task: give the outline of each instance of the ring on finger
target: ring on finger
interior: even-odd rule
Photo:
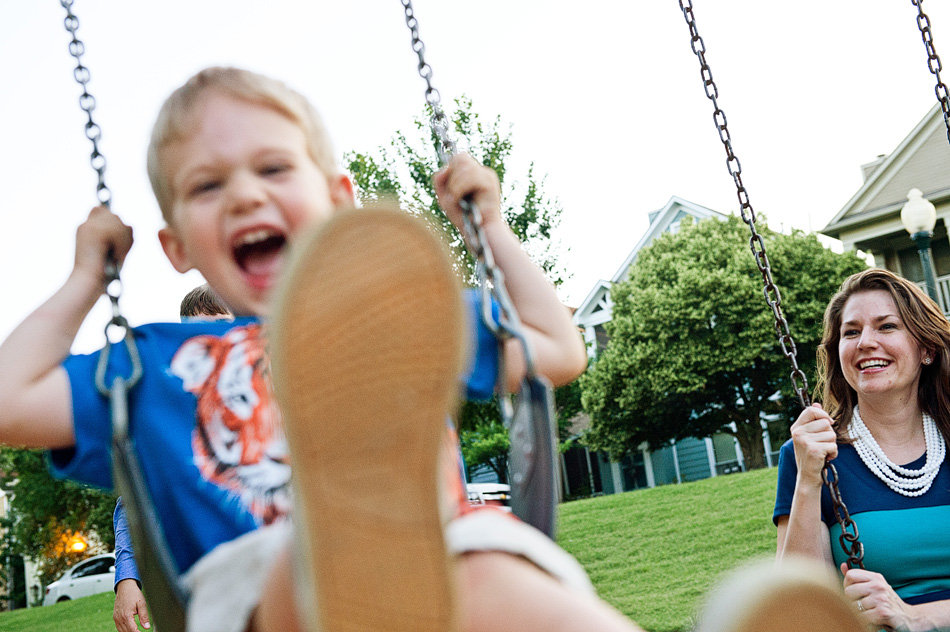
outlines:
[[[865,609],[862,602],[862,599],[858,599],[857,602],[857,609],[860,611],[864,611]]]

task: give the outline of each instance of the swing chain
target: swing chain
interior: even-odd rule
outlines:
[[[471,250],[476,263],[476,272],[482,297],[482,318],[486,326],[500,339],[517,338],[523,349],[527,376],[536,377],[536,366],[533,351],[524,334],[519,317],[507,292],[502,271],[496,266],[492,251],[483,230],[480,210],[469,198],[463,198],[459,203],[462,210],[463,226],[463,237]],[[440,166],[444,167],[458,152],[457,145],[450,135],[450,123],[441,106],[441,95],[431,82],[433,70],[424,58],[425,46],[420,37],[418,23],[410,0],[401,0],[407,25],[411,31],[412,47],[418,58],[418,73],[426,82],[425,98],[432,111],[430,126],[436,141],[436,145]],[[497,323],[491,313],[492,295],[499,307],[499,317]]]
[[[119,275],[119,265],[114,253],[110,251],[105,266],[105,292],[109,297],[112,308],[112,317],[105,327],[106,343],[98,361],[95,378],[98,391],[106,397],[112,397],[117,386],[124,393],[138,382],[142,373],[142,365],[129,323],[121,313],[119,303],[122,287]],[[60,0],[62,7],[68,12],[63,24],[72,37],[69,47],[69,52],[75,59],[77,65],[73,72],[73,76],[83,89],[79,102],[81,108],[86,114],[85,135],[91,141],[93,148],[90,158],[90,162],[98,177],[96,192],[97,198],[101,205],[110,207],[112,195],[105,182],[106,159],[99,149],[98,143],[101,138],[101,128],[94,122],[92,113],[96,106],[96,100],[88,91],[88,83],[91,77],[88,68],[82,64],[81,56],[85,51],[84,43],[76,36],[80,21],[71,10],[74,0]],[[118,327],[121,331],[121,338],[127,347],[132,365],[130,376],[126,378],[117,377],[111,388],[104,381],[112,345],[109,334],[111,327]]]
[[[941,105],[947,130],[948,140],[950,140],[950,92],[941,78],[942,63],[935,50],[929,17],[923,11],[922,6],[923,0],[911,0],[913,5],[918,8],[917,23],[928,57],[928,67],[931,73],[935,75],[936,81],[935,93]]]
[[[756,217],[741,177],[741,164],[733,150],[725,113],[718,105],[718,88],[713,79],[712,72],[705,58],[706,47],[697,27],[691,0],[679,0],[679,4],[688,25],[691,37],[691,49],[699,60],[705,93],[714,106],[713,118],[721,141],[727,154],[727,168],[735,183],[740,207],[740,215],[751,231],[750,247],[764,282],[764,294],[774,318],[774,326],[783,353],[792,366],[791,378],[793,387],[803,408],[811,405],[806,376],[797,364],[797,350],[787,321],[781,309],[781,294],[774,281],[763,237],[756,229]],[[822,471],[822,478],[829,490],[836,517],[842,529],[841,544],[847,555],[849,567],[863,567],[863,547],[858,540],[857,526],[851,518],[838,490],[838,476],[834,465],[826,462]]]
[[[438,142],[437,149],[440,165],[445,166],[457,152],[456,144],[449,135],[450,124],[448,119],[441,107],[441,95],[431,82],[433,70],[424,58],[425,46],[420,37],[417,20],[410,0],[401,0],[405,14],[406,23],[411,32],[412,48],[418,58],[418,73],[426,82],[425,100],[432,110],[432,115],[430,119],[430,126]]]
[[[822,480],[830,491],[833,500],[832,505],[836,519],[841,527],[841,532],[839,536],[839,544],[847,556],[848,568],[864,568],[863,560],[864,552],[863,544],[859,540],[858,527],[851,517],[845,504],[839,501],[841,497],[838,487],[838,474],[836,468],[828,462],[822,472]]]
[[[91,77],[88,68],[82,64],[81,56],[85,51],[83,42],[78,39],[76,32],[79,26],[79,20],[72,12],[71,8],[74,0],[60,0],[62,7],[66,9],[67,16],[64,22],[65,28],[72,35],[72,40],[69,45],[69,52],[75,58],[77,65],[73,72],[75,80],[82,87],[83,91],[79,99],[80,108],[87,114],[88,119],[85,128],[86,137],[92,142],[93,150],[90,156],[90,161],[98,176],[97,197],[100,203],[108,207],[111,201],[111,192],[105,183],[104,179],[106,164],[105,156],[99,151],[98,143],[101,138],[101,128],[94,122],[92,113],[96,106],[96,100],[88,91],[87,85]]]

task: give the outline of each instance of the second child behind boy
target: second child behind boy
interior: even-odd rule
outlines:
[[[149,175],[166,224],[159,234],[166,255],[180,273],[196,268],[237,317],[233,323],[162,323],[135,328],[135,338],[144,363],[143,379],[130,395],[130,427],[173,557],[192,591],[188,629],[207,631],[376,629],[443,632],[459,622],[465,630],[631,630],[636,628],[600,601],[557,580],[578,575],[577,565],[536,531],[508,517],[470,511],[448,524],[449,558],[430,526],[440,520],[442,497],[430,497],[459,486],[456,469],[438,463],[445,416],[454,412],[456,371],[468,345],[476,369],[464,371],[471,395],[489,396],[494,382],[495,341],[479,322],[477,305],[467,303],[468,323],[477,333],[455,338],[465,328],[462,307],[453,307],[447,263],[434,265],[444,253],[423,228],[391,213],[339,213],[353,204],[352,185],[338,168],[322,122],[305,99],[279,82],[243,70],[212,68],[198,73],[164,103],[149,149]],[[49,449],[56,474],[110,488],[108,404],[92,384],[97,356],[68,356],[79,325],[102,292],[107,252],[123,260],[132,245],[131,231],[105,208],[96,208],[78,231],[75,267],[63,286],[0,345],[0,442]],[[485,233],[536,353],[538,371],[557,385],[573,379],[585,366],[586,354],[567,312],[501,217],[499,184],[492,171],[461,155],[434,178],[441,205],[459,226],[459,199],[471,195],[483,212]],[[423,497],[425,531],[396,524],[386,506],[375,504],[376,520],[314,525],[315,501],[337,502],[332,490],[320,489],[310,472],[341,471],[354,506],[379,499],[380,485],[392,485],[395,498]],[[284,291],[274,353],[283,358],[277,387],[282,403],[294,405],[290,453],[273,393],[265,328],[288,248],[300,240],[308,245],[295,265],[296,275],[315,284]],[[300,385],[309,374],[308,367],[330,371],[359,406],[372,401],[375,418],[344,423],[351,407],[328,401],[329,417]],[[339,351],[338,340],[318,338],[343,318],[356,337],[388,345],[387,364],[337,353],[334,365],[321,364],[324,351]],[[363,274],[359,296],[339,284],[362,257],[376,256],[381,271],[400,257],[403,244],[421,255],[400,282],[387,275]],[[393,541],[439,556],[440,560],[402,554],[395,566],[385,553],[360,559],[335,556],[325,543],[338,539],[351,553],[394,533]],[[356,459],[366,455],[360,446],[389,445],[375,472],[351,468],[318,440],[324,432]],[[400,334],[413,328],[442,334],[440,346],[410,345]],[[507,348],[507,383],[517,385],[524,371],[516,342]],[[295,523],[291,528],[290,455],[298,467]],[[110,374],[126,371],[129,358],[119,348],[111,355]],[[408,432],[419,444],[385,442],[392,428]],[[440,287],[443,300],[426,310],[429,284]],[[333,582],[344,577],[360,590],[337,593]],[[456,472],[456,479],[425,483],[440,472]],[[405,241],[380,239],[380,232],[397,231]],[[455,583],[459,588],[454,608],[452,591],[434,590]],[[306,330],[315,346],[296,344]],[[293,309],[300,297],[312,312]],[[464,529],[477,514],[479,527]],[[415,306],[411,319],[403,304]],[[304,237],[323,225],[317,237]]]

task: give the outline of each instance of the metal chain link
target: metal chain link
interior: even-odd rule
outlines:
[[[80,107],[86,114],[85,135],[91,141],[93,148],[90,158],[90,162],[98,177],[96,192],[98,202],[107,207],[111,207],[112,194],[105,182],[106,159],[99,149],[99,140],[101,140],[101,129],[93,118],[93,111],[96,106],[96,99],[88,92],[88,86],[91,76],[87,67],[83,65],[81,57],[85,50],[84,44],[77,36],[79,21],[72,11],[73,0],[60,0],[62,7],[68,12],[63,24],[72,38],[69,44],[69,52],[75,59],[77,65],[72,74],[83,90],[79,100]],[[112,344],[109,335],[110,329],[115,327],[121,330],[123,339],[128,349],[132,363],[130,377],[122,378],[126,389],[131,388],[141,376],[142,370],[140,358],[131,331],[129,323],[121,313],[119,303],[122,287],[119,275],[119,265],[112,252],[110,252],[105,267],[106,293],[110,300],[112,308],[112,317],[105,327],[106,344],[100,356],[96,372],[96,387],[106,397],[113,395],[113,388],[106,384],[105,375]]]
[[[482,294],[482,318],[485,323],[499,339],[517,338],[523,347],[527,375],[533,378],[536,374],[534,354],[524,333],[519,317],[507,292],[502,271],[495,264],[493,254],[483,230],[480,211],[470,199],[466,198],[460,201],[462,212],[464,237],[476,261],[476,274]],[[437,142],[437,150],[440,166],[444,167],[458,152],[457,146],[450,136],[450,122],[442,109],[440,92],[432,85],[432,69],[425,59],[425,46],[420,38],[417,20],[410,0],[401,0],[407,25],[411,31],[412,47],[418,58],[418,73],[426,82],[425,98],[432,111],[430,125]],[[497,324],[491,313],[491,296],[499,306],[499,318]]]
[[[923,11],[922,6],[923,0],[911,0],[913,5],[918,8],[917,23],[928,57],[928,67],[931,73],[935,75],[936,81],[935,93],[942,109],[947,130],[948,141],[950,141],[950,92],[942,80],[940,74],[942,67],[941,61],[935,50],[929,17]]]
[[[719,95],[711,70],[705,58],[706,48],[697,28],[691,0],[679,0],[679,5],[683,13],[690,31],[692,50],[699,60],[705,93],[714,106],[713,118],[727,157],[726,164],[735,184],[740,205],[740,215],[751,231],[750,247],[764,282],[764,294],[774,318],[774,326],[783,354],[791,364],[792,370],[790,377],[795,391],[803,408],[811,405],[806,376],[798,366],[797,351],[788,323],[782,312],[780,291],[775,284],[763,237],[756,229],[756,217],[741,177],[741,164],[733,150],[725,113],[719,106],[717,99]],[[848,557],[849,568],[863,568],[863,547],[858,540],[857,526],[851,518],[841,497],[837,484],[838,477],[835,467],[830,463],[826,463],[822,472],[822,477],[830,492],[835,513],[842,530],[841,545]]]
[[[84,44],[77,36],[79,21],[72,11],[73,0],[61,0],[61,5],[67,10],[67,16],[64,22],[65,28],[72,35],[72,40],[69,45],[69,52],[75,58],[77,65],[73,72],[75,80],[82,87],[83,91],[79,99],[80,108],[86,113],[88,118],[85,128],[86,137],[92,142],[93,150],[90,156],[91,163],[98,176],[97,197],[101,204],[109,206],[111,199],[111,192],[105,183],[104,177],[106,165],[106,160],[99,150],[98,142],[101,138],[101,128],[94,122],[92,113],[96,106],[96,100],[88,91],[87,85],[90,79],[90,72],[82,63],[81,57],[85,50]]]

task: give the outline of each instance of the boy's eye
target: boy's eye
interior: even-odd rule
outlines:
[[[289,164],[283,163],[273,163],[275,164],[265,165],[261,170],[262,175],[274,175],[282,173],[287,171],[291,168]]]
[[[200,195],[214,190],[220,187],[220,182],[216,180],[209,180],[205,181],[201,181],[192,186],[189,191],[192,196]]]

